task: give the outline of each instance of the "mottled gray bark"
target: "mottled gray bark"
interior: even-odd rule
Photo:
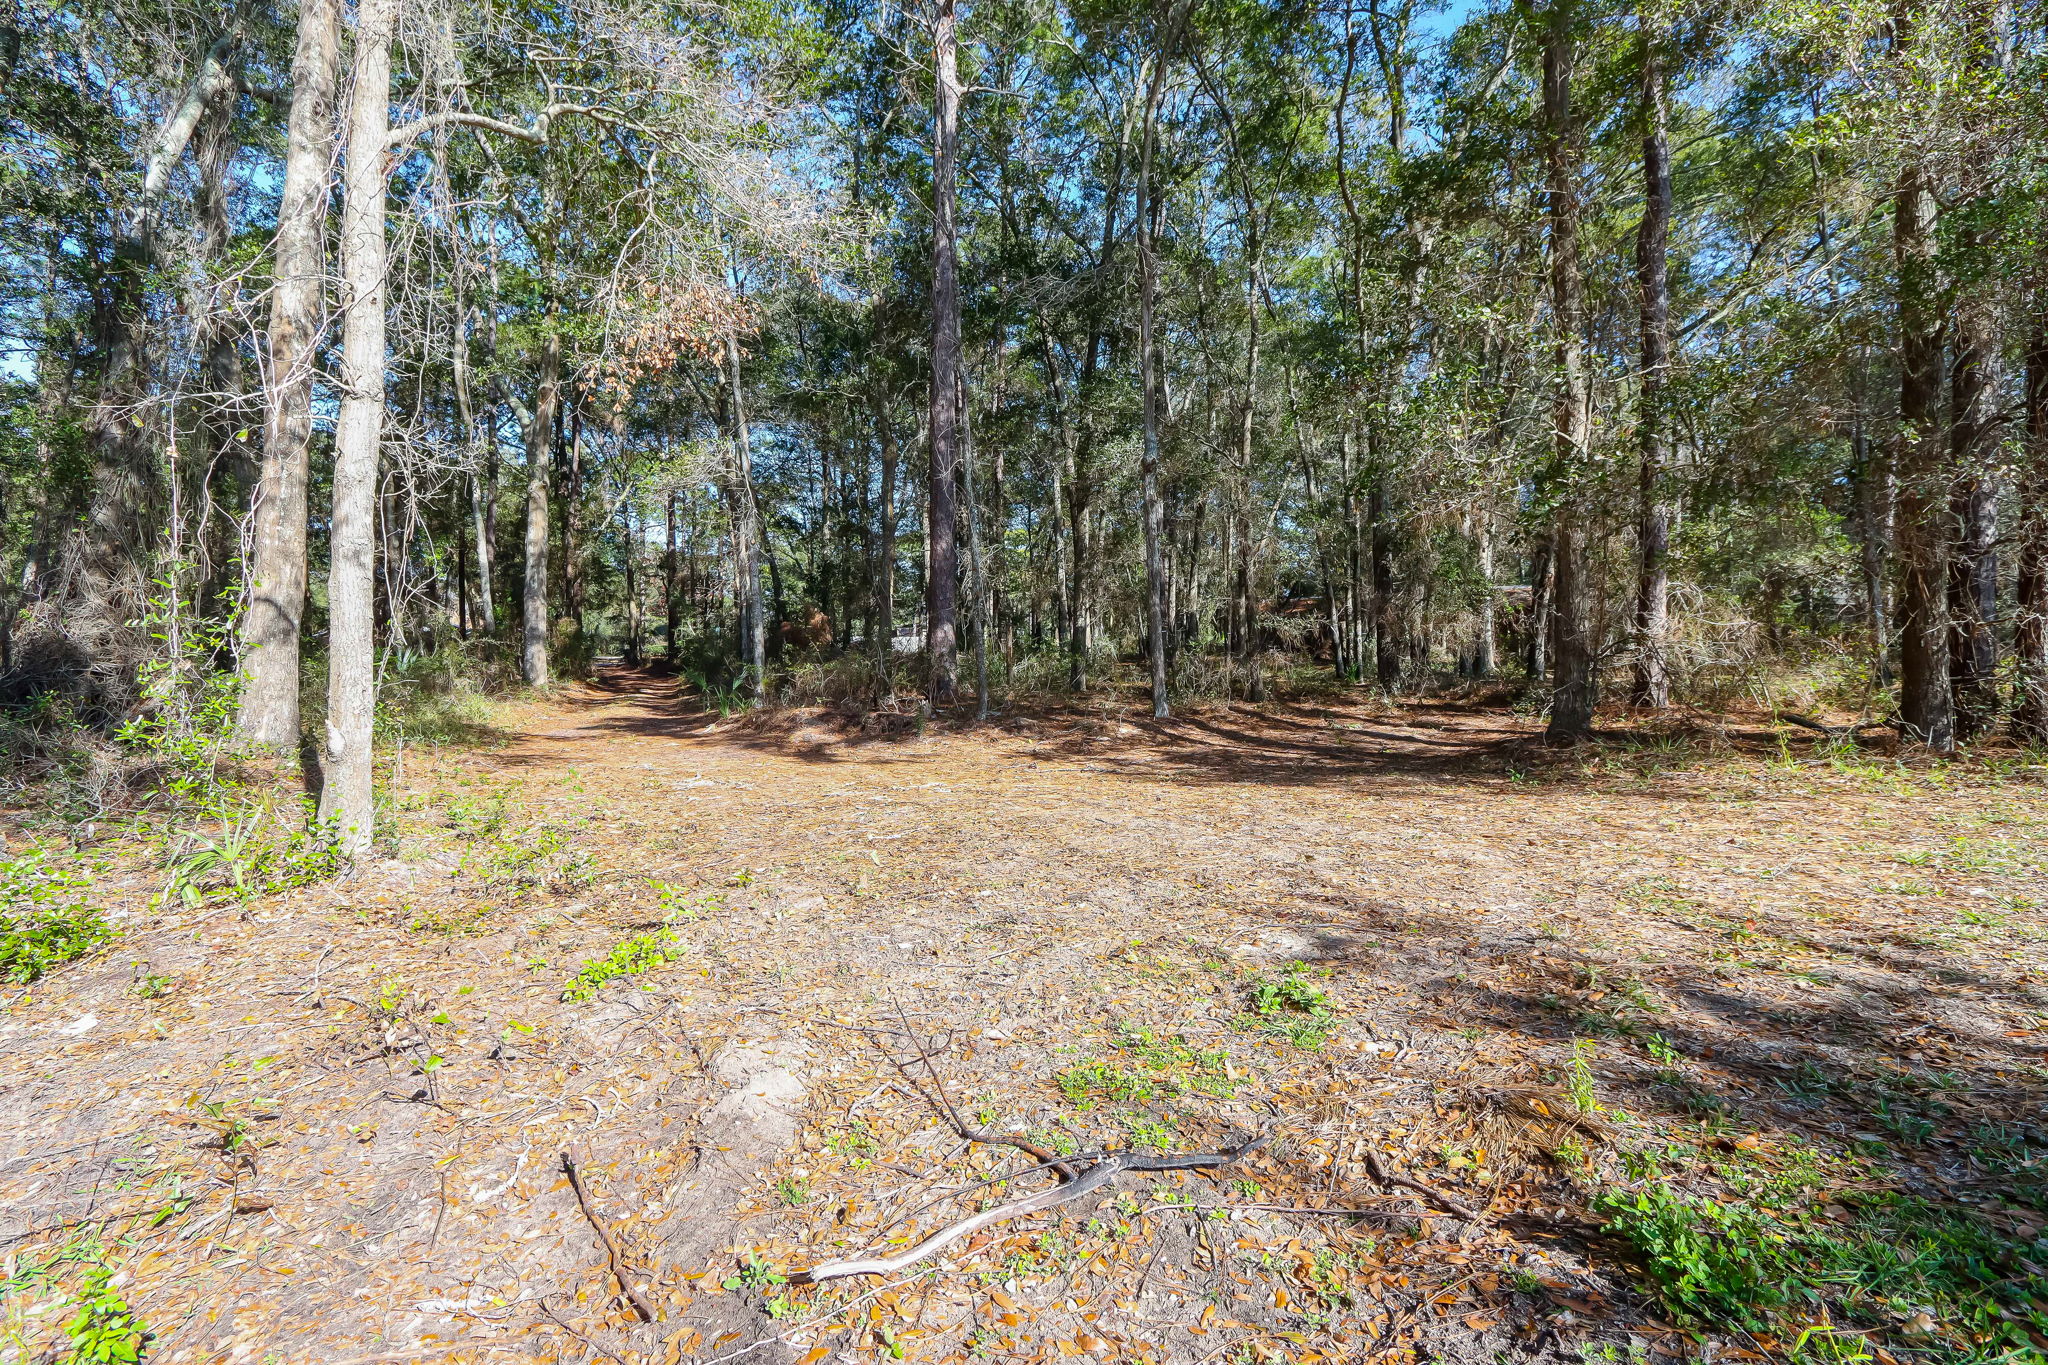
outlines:
[[[244,680],[238,723],[239,735],[249,744],[286,751],[298,743],[300,726],[301,636],[307,581],[307,506],[312,426],[312,372],[323,318],[326,208],[333,153],[333,117],[340,47],[340,0],[301,0],[288,118],[284,177],[278,213],[265,392],[265,419],[260,471],[252,518],[248,592],[241,627],[241,658]]]

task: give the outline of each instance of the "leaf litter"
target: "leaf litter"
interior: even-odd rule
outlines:
[[[1173,719],[1056,708],[917,734],[817,713],[719,720],[652,675],[621,672],[503,712],[498,745],[407,753],[381,858],[346,878],[249,898],[151,906],[148,867],[101,877],[128,917],[117,944],[12,996],[0,1032],[0,1186],[11,1333],[40,1350],[95,1267],[150,1334],[150,1360],[1226,1360],[1786,1358],[1834,1341],[1844,1357],[1966,1359],[2040,1348],[2038,1291],[1923,1279],[1770,1304],[1735,1322],[1743,1228],[1795,1249],[1793,1275],[1868,1237],[1978,1237],[1997,1273],[2023,1282],[2040,1254],[2048,1002],[2041,777],[2018,758],[1937,770],[1725,728],[1621,736],[1567,755],[1537,749],[1525,721],[1474,705],[1301,702]],[[1269,1139],[1228,1168],[1120,1172],[1083,1199],[984,1227],[891,1276],[799,1283],[819,1262],[893,1258],[947,1227],[1056,1183],[1056,1161],[1230,1151],[1258,1132]],[[1953,1290],[1986,1306],[1959,1318],[1911,1296]],[[589,1213],[563,1171],[573,1149]]]

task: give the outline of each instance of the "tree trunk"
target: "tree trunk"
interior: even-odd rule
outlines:
[[[728,498],[733,527],[742,655],[747,695],[757,703],[766,697],[767,631],[762,585],[763,526],[760,521],[751,472],[751,439],[741,383],[741,356],[735,333],[726,333],[727,404],[726,413],[732,463],[728,480]]]
[[[495,439],[488,429],[479,425],[479,415],[474,409],[469,356],[469,313],[465,289],[466,271],[459,254],[453,268],[457,321],[451,347],[453,383],[458,419],[465,444],[469,446],[471,471],[468,478],[469,528],[458,527],[455,533],[459,548],[472,538],[476,547],[478,623],[487,636],[495,631],[492,537],[495,529],[496,458]],[[463,598],[465,613],[469,599],[466,587]]]
[[[1158,272],[1155,245],[1158,212],[1153,179],[1158,114],[1181,8],[1175,3],[1153,58],[1153,68],[1145,99],[1135,213],[1139,274],[1139,340],[1142,404],[1141,494],[1146,583],[1146,604],[1153,716],[1160,720],[1169,716],[1165,578],[1162,544],[1161,447],[1161,384],[1163,371],[1156,326]]]
[[[1065,394],[1049,331],[1040,319],[1041,352],[1054,407],[1062,461],[1054,473],[1055,488],[1064,485],[1068,554],[1061,571],[1064,605],[1063,629],[1068,657],[1068,684],[1075,693],[1086,690],[1089,645],[1086,606],[1086,576],[1091,570],[1087,532],[1088,490],[1080,475],[1080,444],[1072,411],[1074,396]]]
[[[289,751],[299,740],[300,645],[307,579],[307,493],[310,466],[312,372],[322,312],[326,207],[341,21],[340,0],[302,0],[293,68],[283,186],[279,207],[268,350],[268,380],[262,461],[252,520],[248,595],[241,628],[241,662],[244,678],[237,728],[245,743]]]
[[[1375,680],[1381,689],[1390,692],[1398,687],[1401,676],[1400,634],[1400,605],[1395,594],[1393,532],[1389,523],[1388,500],[1384,476],[1377,476],[1368,494],[1366,514],[1370,522],[1370,565],[1374,644]]]
[[[1552,743],[1572,743],[1589,736],[1596,697],[1588,528],[1576,505],[1576,471],[1586,452],[1590,430],[1588,382],[1583,353],[1583,282],[1579,257],[1577,135],[1570,99],[1574,60],[1573,4],[1559,0],[1551,10],[1544,59],[1543,101],[1548,137],[1549,256],[1555,348],[1554,432],[1551,476],[1560,496],[1551,536],[1554,581],[1551,606],[1551,664],[1556,677],[1546,738]]]
[[[1546,534],[1537,538],[1531,545],[1529,560],[1530,593],[1529,614],[1529,639],[1526,664],[1528,675],[1532,682],[1540,682],[1546,679],[1548,672],[1547,646],[1549,623],[1552,550],[1550,537]]]
[[[1910,160],[1901,172],[1894,207],[1894,248],[1899,278],[1900,395],[1895,536],[1900,578],[1897,601],[1901,639],[1900,720],[1905,734],[1942,753],[1954,747],[1954,717],[1944,616],[1946,491],[1939,430],[1943,328],[1939,308],[1933,233],[1935,202],[1920,165]]]
[[[637,567],[639,543],[633,508],[629,499],[621,510],[625,533],[622,548],[622,563],[627,599],[627,636],[625,648],[625,663],[632,668],[640,668],[645,660],[642,642],[642,616]]]
[[[2019,676],[2014,730],[2024,741],[2035,744],[2048,744],[2048,289],[2037,289],[2025,365],[2025,398],[2026,443],[2022,468],[2015,644]]]
[[[1482,595],[1477,614],[1472,661],[1473,676],[1483,679],[1492,678],[1496,671],[1496,591],[1494,585],[1494,535],[1492,509],[1482,505],[1477,511],[1475,533],[1477,566],[1480,574]]]
[[[91,495],[82,533],[71,541],[64,576],[68,601],[64,628],[86,634],[97,648],[125,629],[144,589],[149,548],[158,530],[151,517],[163,487],[156,457],[161,437],[148,431],[139,418],[145,365],[146,276],[155,262],[156,209],[204,116],[236,90],[240,29],[232,28],[214,40],[150,146],[139,203],[125,215],[117,238],[100,343],[103,365],[102,387],[86,425],[92,462]]]
[[[583,479],[584,446],[582,438],[583,406],[579,392],[568,408],[569,433],[563,495],[563,570],[564,604],[577,640],[577,657],[583,657],[584,616],[587,596],[584,551],[585,541]]]
[[[874,638],[879,688],[885,699],[893,694],[892,679],[894,640],[895,571],[898,534],[896,496],[899,449],[880,378],[872,378],[870,384],[870,401],[876,424],[881,463],[874,582]]]
[[[386,154],[389,126],[390,62],[396,0],[359,0],[349,121],[341,247],[343,314],[343,368],[334,465],[329,581],[329,672],[325,745],[319,815],[350,857],[367,853],[373,834],[372,747],[375,704],[374,639],[375,506],[385,397]]]
[[[236,305],[239,271],[229,263],[232,234],[229,173],[241,143],[235,134],[235,102],[226,95],[211,106],[199,124],[192,143],[196,175],[192,212],[200,231],[197,287],[190,308],[201,376],[200,415],[193,434],[196,574],[195,583],[198,610],[216,614],[227,575],[239,569],[242,536],[237,510],[248,504],[257,479],[245,434],[248,427],[240,349],[242,330]]]
[[[551,308],[539,356],[535,405],[524,421],[527,490],[523,553],[521,644],[522,680],[530,687],[544,687],[551,681],[548,566],[550,531],[549,484],[550,455],[559,397],[562,339]]]
[[[1955,538],[1947,572],[1950,664],[1957,736],[1964,740],[1983,734],[1995,724],[1999,707],[1996,682],[1997,644],[1996,464],[1999,441],[1997,426],[1997,343],[1992,315],[1982,299],[1971,298],[1958,307],[1950,376],[1950,456],[1954,474],[1949,503]]]
[[[679,640],[681,616],[681,601],[678,594],[677,492],[670,488],[666,496],[664,572],[665,660],[672,669],[679,665]]]
[[[1640,381],[1638,577],[1634,617],[1636,655],[1630,700],[1634,706],[1661,711],[1669,705],[1668,648],[1668,553],[1671,516],[1660,485],[1666,454],[1665,396],[1671,349],[1667,260],[1671,196],[1664,85],[1656,48],[1662,34],[1653,31],[1647,6],[1643,13],[1642,99],[1645,124],[1643,142],[1644,210],[1637,241],[1642,373]]]
[[[980,527],[980,516],[975,477],[975,457],[964,367],[958,383],[958,416],[965,519],[968,541],[970,606],[974,632],[974,654],[976,681],[976,720],[985,720],[989,713],[988,642],[989,614]]]
[[[955,484],[959,460],[958,427],[961,360],[960,310],[957,277],[955,161],[957,157],[959,100],[954,0],[938,0],[934,26],[935,84],[933,178],[932,372],[930,406],[928,507],[927,643],[930,671],[930,699],[935,705],[953,701],[957,688],[956,581],[957,575]]]
[[[1872,446],[1864,429],[1862,416],[1859,410],[1851,436],[1852,454],[1855,463],[1854,486],[1860,533],[1860,565],[1864,580],[1866,622],[1869,632],[1871,677],[1877,686],[1888,687],[1893,680],[1889,656],[1889,607],[1884,565],[1891,554],[1893,483],[1890,467],[1881,450]]]

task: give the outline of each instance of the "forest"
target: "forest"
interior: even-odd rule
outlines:
[[[2048,11],[2023,0],[238,0],[0,0],[0,1205],[0,1360],[898,1360],[1742,1360],[2022,1365],[2048,1346]]]

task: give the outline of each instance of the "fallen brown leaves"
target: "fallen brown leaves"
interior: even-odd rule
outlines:
[[[2044,1027],[2039,788],[2027,774],[1785,762],[1759,737],[1676,754],[1664,744],[1549,755],[1503,712],[1320,704],[1201,713],[1161,725],[1128,713],[1022,715],[985,730],[891,734],[886,727],[717,723],[644,676],[622,674],[507,713],[503,748],[408,755],[388,857],[354,877],[250,904],[150,915],[138,866],[126,942],[15,1000],[0,1034],[0,1118],[13,1142],[0,1182],[17,1257],[42,1256],[96,1227],[163,1359],[489,1360],[500,1345],[556,1359],[853,1358],[1357,1360],[1419,1352],[1474,1362],[1638,1335],[1660,1354],[1680,1350],[1585,1212],[1588,1183],[1624,1143],[1689,1142],[1769,1160],[1778,1143],[1885,1141],[1932,1194],[1979,1178],[1950,1137],[2038,1098]],[[1014,1132],[1042,1152],[1203,1147],[1270,1123],[1277,1138],[1240,1171],[1131,1176],[1099,1203],[987,1230],[897,1284],[792,1287],[787,1273],[816,1260],[895,1251],[1001,1197],[1025,1159],[960,1133]],[[738,1162],[714,1065],[738,1047],[803,1047],[797,1122],[788,1144]],[[667,921],[687,953],[574,1005],[559,998],[576,967]],[[1868,1087],[1891,1075],[1963,1077],[1921,1140],[1877,1128]],[[1331,1012],[1319,1047],[1262,1025],[1247,996],[1297,963]],[[587,1143],[592,1203],[658,1322],[640,1325],[550,1154]],[[870,1041],[903,1018],[951,1040],[930,1061],[960,1114],[947,1117]],[[173,978],[162,1000],[134,996],[129,954]]]

